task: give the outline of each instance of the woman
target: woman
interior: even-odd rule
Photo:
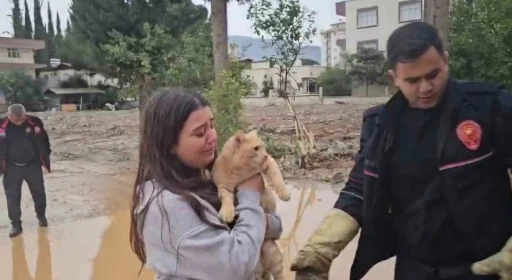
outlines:
[[[132,215],[130,237],[132,248],[140,260],[156,273],[156,279],[192,279],[237,280],[254,279],[253,273],[259,259],[260,251],[264,238],[278,239],[282,231],[280,218],[276,215],[266,215],[259,205],[264,186],[261,176],[257,175],[240,184],[236,196],[238,200],[236,210],[238,217],[231,228],[221,223],[217,216],[220,205],[216,187],[211,181],[204,179],[204,172],[210,169],[216,156],[217,135],[214,125],[214,118],[206,100],[199,94],[192,92],[163,89],[154,94],[147,104],[142,120],[139,167],[132,202]]]

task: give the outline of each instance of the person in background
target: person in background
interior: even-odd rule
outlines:
[[[387,58],[391,67],[389,74],[399,90],[386,104],[371,108],[364,112],[359,151],[349,178],[334,207],[294,260],[291,269],[297,272],[297,280],[312,279],[327,279],[331,263],[361,229],[357,251],[350,273],[350,280],[361,280],[375,264],[396,255],[395,280],[473,280],[512,280],[512,191],[508,172],[512,165],[512,95],[496,84],[454,80],[449,74],[448,56],[436,29],[427,23],[419,22],[401,26],[390,35],[387,44]]]
[[[0,118],[0,174],[3,175],[3,184],[7,202],[7,207],[9,219],[11,220],[12,228],[9,234],[10,237],[15,237],[22,233],[21,206],[22,183],[26,180],[34,202],[36,215],[41,227],[48,227],[48,222],[46,216],[46,197],[42,166],[50,173],[50,157],[51,151],[49,139],[41,119],[35,116],[27,115],[25,108],[22,104],[13,104],[8,107],[7,118]]]
[[[253,279],[264,238],[278,239],[282,231],[281,220],[277,214],[265,214],[260,204],[261,196],[264,189],[263,179],[259,174],[240,184],[237,191],[236,221],[229,226],[221,223],[218,217],[221,205],[216,186],[204,175],[211,169],[217,154],[217,134],[214,122],[214,117],[203,95],[188,90],[168,89],[161,89],[154,94],[148,102],[143,113],[139,157],[139,165],[132,202],[130,239],[133,250],[143,264],[154,271],[158,280],[177,279],[200,279],[247,280]]]

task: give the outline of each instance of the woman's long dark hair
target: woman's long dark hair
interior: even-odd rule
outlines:
[[[205,200],[218,210],[220,206],[220,202],[215,185],[210,181],[205,179],[203,175],[204,170],[200,170],[187,167],[172,153],[172,148],[177,145],[179,136],[190,114],[198,109],[208,106],[208,102],[201,94],[183,89],[176,89],[164,88],[155,92],[148,102],[141,119],[142,124],[140,134],[139,157],[139,165],[132,198],[131,211],[130,242],[133,250],[144,266],[146,262],[146,253],[142,235],[147,209],[152,201],[144,205],[138,215],[134,212],[140,207],[146,195],[155,198],[164,217],[168,216],[158,195],[163,191],[168,191],[184,197],[203,222],[215,227],[219,227],[205,219],[205,207],[191,194],[193,193]],[[156,184],[152,194],[144,194],[145,189],[141,187],[144,183],[153,180]],[[169,223],[162,220],[162,224]]]

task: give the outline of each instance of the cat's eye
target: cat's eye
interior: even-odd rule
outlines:
[[[253,148],[255,149],[253,150],[258,151],[259,150],[259,146]]]

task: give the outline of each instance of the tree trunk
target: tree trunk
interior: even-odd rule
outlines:
[[[425,22],[431,24],[438,29],[441,38],[446,49],[448,49],[449,20],[450,0],[425,0],[424,5],[424,16]]]
[[[227,9],[227,0],[211,0],[211,13],[212,31],[212,35],[214,58],[215,80],[216,86],[219,87],[222,82],[222,71],[227,70],[229,66],[228,53]]]
[[[139,130],[139,134],[142,130],[142,127],[144,111],[146,107],[147,102],[149,99],[154,89],[154,83],[153,78],[145,76],[147,77],[142,77],[138,79],[139,97]]]

